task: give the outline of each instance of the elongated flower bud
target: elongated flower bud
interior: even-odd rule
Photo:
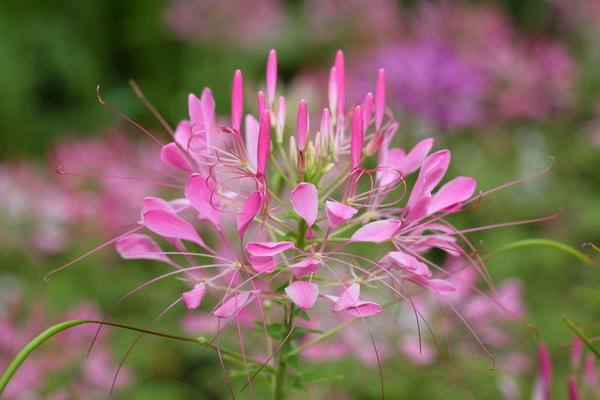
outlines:
[[[373,107],[373,94],[370,92],[366,95],[365,100],[363,106],[363,129],[366,134],[366,132],[371,118]]]
[[[354,112],[351,129],[351,158],[352,164],[351,166],[353,170],[359,167],[361,159],[362,154],[362,150],[364,138],[363,122],[362,111],[361,106],[356,106]]]
[[[240,132],[241,123],[243,112],[243,82],[242,73],[239,69],[235,71],[233,81],[231,103],[231,113],[232,127],[235,131]]]
[[[272,105],[275,97],[276,86],[277,80],[277,56],[276,52],[273,48],[269,53],[268,57],[266,75],[267,96],[268,102],[270,106]]]
[[[264,109],[260,116],[260,123],[258,140],[257,163],[257,172],[259,176],[265,176],[265,172],[267,167],[270,151],[270,130],[271,132],[270,114],[268,110]]]
[[[375,127],[378,132],[382,123],[385,110],[386,102],[386,82],[385,71],[382,67],[378,73],[375,96]]]
[[[276,137],[277,143],[283,143],[283,135],[285,127],[286,111],[286,102],[284,97],[280,95],[279,99],[277,113]]]
[[[296,139],[298,147],[300,151],[304,151],[306,145],[308,134],[309,124],[308,117],[307,106],[306,102],[303,98],[299,104],[297,119],[296,130]]]
[[[345,99],[345,66],[344,55],[342,50],[338,50],[336,54],[334,65],[336,69],[337,81],[337,111],[338,115],[344,115]]]
[[[269,111],[267,106],[265,97],[263,92],[259,91],[257,95],[257,107],[258,115],[261,116],[263,111],[265,110]]]
[[[335,67],[332,67],[329,74],[328,91],[329,107],[334,116],[336,115],[337,104],[338,92],[338,88],[337,71]]]

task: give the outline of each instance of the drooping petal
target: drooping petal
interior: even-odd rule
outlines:
[[[339,312],[348,308],[352,306],[356,305],[360,295],[360,284],[355,283],[346,287],[343,292],[338,299],[333,308],[333,312]]]
[[[410,255],[403,252],[397,251],[390,252],[380,260],[379,264],[386,268],[399,269],[408,271],[417,275],[426,276],[430,276],[431,272],[427,266],[423,263],[419,261],[414,257]]]
[[[358,210],[352,207],[342,203],[333,201],[326,201],[326,211],[329,225],[333,228],[347,221],[353,217],[358,211]]]
[[[383,119],[385,111],[386,101],[386,83],[385,72],[383,68],[381,68],[378,73],[375,96],[375,125],[377,132],[380,129]]]
[[[309,127],[307,105],[306,101],[303,99],[300,100],[297,117],[296,132],[296,140],[298,147],[300,151],[304,151],[307,142],[308,136]]]
[[[395,219],[387,219],[385,220],[375,221],[367,224],[357,230],[352,236],[350,240],[354,242],[372,242],[379,243],[391,239],[400,226],[400,221]]]
[[[293,264],[288,267],[288,271],[294,275],[298,279],[311,273],[319,269],[321,265],[320,261],[313,258],[308,258]]]
[[[366,301],[357,301],[354,306],[349,307],[345,310],[354,317],[366,317],[378,314],[382,311],[382,307],[378,303]]]
[[[146,211],[143,215],[143,224],[149,229],[159,235],[169,238],[173,238],[191,241],[196,243],[204,247],[206,246],[204,242],[200,237],[192,225],[175,214],[161,209],[153,209]]]
[[[245,118],[245,142],[248,160],[249,164],[255,172],[257,168],[257,155],[258,147],[259,127],[259,123],[254,116],[248,114]]]
[[[240,310],[249,304],[256,296],[256,292],[252,291],[247,291],[235,295],[224,303],[213,312],[213,315],[218,318],[229,318],[233,316]]]
[[[258,139],[257,152],[257,171],[259,175],[264,176],[266,171],[267,166],[270,152],[271,141],[270,140],[271,129],[270,125],[270,114],[268,110],[264,110],[260,115],[260,122]]]
[[[289,286],[285,288],[285,291],[295,305],[302,309],[309,309],[313,307],[317,299],[319,293],[319,289],[316,284],[305,281],[293,281]]]
[[[119,239],[116,243],[116,248],[121,257],[125,259],[143,259],[156,260],[166,262],[170,262],[169,258],[164,254],[160,254],[162,251],[157,243],[153,239],[146,235],[142,234],[132,234]]]
[[[428,208],[428,213],[431,214],[466,200],[472,196],[476,187],[476,182],[473,178],[467,177],[457,177],[444,185],[440,189],[432,198]]]
[[[171,204],[165,200],[157,197],[147,197],[143,199],[142,210],[142,214],[149,210],[158,209],[166,211],[171,213],[175,213],[175,210]]]
[[[306,224],[310,227],[315,223],[318,213],[318,193],[314,184],[303,182],[300,183],[292,190],[290,199],[293,208],[296,213],[305,220]]]
[[[456,291],[456,287],[448,281],[440,279],[430,279],[426,281],[426,285],[438,293],[443,295],[453,293]]]
[[[237,222],[238,236],[243,237],[245,231],[256,215],[260,209],[262,205],[262,198],[260,192],[252,192],[247,198],[243,204],[236,221]]]
[[[199,307],[205,295],[206,291],[206,284],[201,282],[196,284],[191,290],[183,293],[182,298],[184,304],[189,311],[191,311]]]
[[[165,145],[161,148],[160,157],[161,161],[174,167],[183,170],[187,172],[193,172],[193,169],[184,153],[180,148],[174,141]]]
[[[186,198],[188,199],[194,208],[200,212],[202,216],[208,219],[217,229],[221,229],[220,218],[220,212],[216,207],[219,203],[219,198],[215,195],[213,190],[210,188],[206,177],[200,174],[192,174],[189,179],[185,189]]]
[[[274,272],[275,268],[275,260],[273,256],[259,256],[251,255],[249,258],[249,262],[253,269],[260,273],[264,273],[268,274]]]
[[[233,80],[231,102],[231,112],[232,128],[238,132],[240,132],[242,116],[243,114],[243,80],[242,73],[239,69],[235,71]]]
[[[351,128],[351,168],[354,169],[360,167],[360,163],[362,154],[364,139],[363,121],[362,112],[361,106],[356,106],[354,112]]]
[[[275,50],[271,49],[268,56],[266,74],[266,80],[267,92],[268,104],[272,105],[275,97],[275,93],[277,80],[277,55]]]
[[[246,244],[245,250],[250,254],[256,256],[273,256],[278,254],[286,250],[294,248],[294,243],[287,241],[281,242],[250,242]]]

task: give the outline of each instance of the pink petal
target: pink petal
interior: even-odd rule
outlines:
[[[382,171],[378,172],[378,178],[381,186],[385,186],[401,179],[403,174],[402,166],[405,158],[405,154],[403,150],[399,148],[394,148],[389,150],[388,150],[385,157],[381,157],[378,161],[379,167],[383,169]]]
[[[174,135],[175,142],[182,148],[187,152],[189,148],[189,142],[191,138],[192,134],[190,122],[186,120],[181,120],[176,128]]]
[[[163,254],[156,254],[162,252],[162,251],[157,243],[147,235],[139,234],[132,234],[119,239],[116,243],[116,248],[121,257],[125,259],[146,259],[170,262],[169,258]]]
[[[260,192],[252,192],[245,201],[238,215],[236,220],[237,224],[238,234],[241,237],[243,237],[245,231],[256,215],[260,209],[262,205],[262,197]]]
[[[294,248],[294,243],[287,241],[282,242],[248,242],[245,248],[248,253],[255,256],[273,256],[278,254],[286,250]]]
[[[291,203],[294,210],[299,216],[303,218],[309,227],[315,223],[318,213],[318,193],[314,184],[303,182],[297,185],[291,192]]]
[[[214,132],[216,128],[215,115],[215,102],[211,90],[208,88],[204,88],[202,92],[201,98],[203,118],[206,126],[205,128],[207,132],[207,143],[211,144],[210,143],[210,138]],[[209,151],[213,151],[210,148]]]
[[[395,219],[387,219],[385,220],[375,221],[365,225],[356,231],[351,237],[350,241],[357,242],[374,242],[379,243],[391,239],[400,226],[400,221]]]
[[[264,273],[269,274],[275,271],[275,260],[273,256],[259,256],[251,255],[249,258],[249,262],[254,270],[260,273]]]
[[[386,101],[386,83],[385,72],[383,68],[381,68],[378,73],[375,96],[375,125],[377,132],[380,129],[383,119],[385,111]]]
[[[202,105],[198,97],[194,94],[190,93],[188,96],[188,108],[192,133],[194,133],[200,130],[205,130],[203,118],[203,114]]]
[[[330,136],[331,124],[331,119],[330,112],[328,108],[324,108],[322,112],[320,128],[320,132],[323,137],[327,138]]]
[[[194,242],[204,247],[206,246],[192,225],[175,214],[161,209],[154,209],[146,211],[143,215],[143,224],[149,229],[159,235],[169,238],[173,238],[187,240]]]
[[[363,301],[357,301],[355,305],[350,307],[345,310],[353,316],[358,317],[366,317],[378,314],[382,311],[382,307],[378,304],[373,302]]]
[[[231,101],[231,113],[232,127],[235,131],[240,132],[242,116],[243,114],[243,80],[242,73],[239,69],[235,71],[233,81]]]
[[[432,191],[437,185],[443,177],[448,167],[450,160],[450,152],[446,150],[442,150],[431,155],[423,162],[419,174],[409,198],[406,206],[411,207],[423,196],[430,195]]]
[[[417,170],[421,165],[434,144],[434,139],[430,138],[419,141],[408,154],[402,164],[402,171],[406,176]]]
[[[358,211],[358,210],[352,207],[339,202],[331,201],[326,201],[326,211],[329,225],[333,228],[347,221],[353,217]]]
[[[354,111],[351,128],[351,168],[354,169],[360,167],[360,163],[362,155],[364,136],[362,113],[361,106],[356,106]]]
[[[182,298],[185,305],[188,310],[191,311],[199,307],[206,292],[206,287],[205,283],[197,283],[192,290],[183,293]]]
[[[161,148],[160,157],[161,161],[174,167],[183,170],[187,172],[193,172],[193,169],[184,153],[174,141],[165,145]]]
[[[398,251],[392,251],[382,258],[379,263],[386,268],[399,269],[408,271],[417,275],[426,276],[430,276],[431,272],[427,266],[423,263],[419,261],[414,257],[408,254]]]
[[[175,211],[171,204],[165,200],[157,197],[147,197],[143,199],[142,210],[142,214],[149,210],[158,209],[166,211],[171,213],[175,213]]]
[[[431,279],[426,281],[426,285],[432,289],[440,294],[444,294],[443,295],[452,293],[456,291],[456,287],[451,283],[448,281],[440,279]]]
[[[202,216],[210,220],[217,229],[220,229],[220,211],[214,207],[219,205],[219,198],[209,186],[206,177],[200,174],[192,174],[189,179],[185,189],[186,198],[188,199],[194,208],[200,212]]]
[[[268,56],[266,75],[267,96],[269,104],[273,104],[275,96],[276,85],[277,79],[277,55],[275,50],[271,49]]]
[[[573,376],[569,377],[567,381],[568,395],[568,400],[579,400],[582,398],[579,396],[579,392],[577,388],[577,385],[574,378],[572,377]]]
[[[457,177],[444,185],[440,189],[433,197],[428,209],[428,213],[431,214],[466,200],[472,196],[476,187],[476,182],[473,178],[467,177]]]
[[[309,127],[308,123],[308,117],[307,104],[305,100],[301,98],[299,105],[297,117],[296,132],[296,141],[298,145],[299,150],[304,151],[306,144],[308,136]]]
[[[213,315],[218,318],[228,318],[233,316],[240,310],[250,303],[256,297],[256,292],[252,291],[247,291],[235,295],[214,311]]]
[[[407,222],[412,222],[420,220],[425,217],[429,215],[429,206],[431,202],[431,195],[424,195],[409,208],[409,212],[407,218]]]
[[[319,293],[319,289],[316,284],[304,281],[293,281],[289,286],[285,288],[285,291],[295,305],[302,309],[309,309],[313,307],[317,299]]]
[[[286,107],[286,102],[284,97],[280,95],[277,110],[277,118],[276,129],[278,141],[282,142],[283,133],[285,125]]]
[[[358,299],[360,294],[360,284],[355,283],[346,287],[341,295],[338,299],[333,308],[333,312],[339,312],[357,304]]]
[[[249,164],[255,171],[257,168],[257,153],[258,147],[259,127],[259,123],[253,115],[247,114],[245,120],[245,141],[248,160]]]
[[[260,116],[260,123],[258,139],[257,152],[257,173],[261,176],[265,176],[270,150],[271,143],[270,138],[270,123],[270,115],[268,110],[263,110]]]
[[[294,275],[298,279],[310,273],[314,272],[319,269],[321,265],[320,261],[313,258],[308,258],[301,261],[291,265],[288,267],[288,271]]]

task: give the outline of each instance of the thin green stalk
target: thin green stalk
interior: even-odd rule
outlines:
[[[2,393],[20,366],[29,356],[32,352],[49,339],[64,330],[83,324],[97,324],[111,326],[148,334],[176,340],[189,342],[208,347],[238,359],[251,362],[258,365],[263,365],[263,361],[247,356],[245,357],[239,353],[210,343],[204,338],[197,338],[185,337],[167,334],[110,322],[93,320],[81,320],[72,320],[61,322],[45,330],[25,345],[9,364],[0,378],[0,394]],[[273,367],[267,366],[271,371]]]
[[[531,246],[542,246],[556,249],[573,256],[588,265],[593,265],[594,261],[589,257],[571,246],[553,240],[545,239],[526,239],[513,242],[505,246],[501,247],[486,254],[484,257],[487,258],[507,250]]]
[[[291,304],[289,312],[289,318],[286,318],[286,330],[284,335],[282,336],[284,341],[281,345],[278,354],[276,370],[274,377],[273,396],[273,400],[284,400],[287,396],[287,366],[289,354],[288,351],[292,340],[291,336],[293,328],[294,310],[294,305]]]
[[[587,337],[572,321],[565,317],[563,320],[572,331],[579,337],[594,354],[599,360],[600,358],[600,352],[591,342]]]

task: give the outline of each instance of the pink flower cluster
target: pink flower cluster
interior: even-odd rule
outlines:
[[[547,117],[569,106],[572,102],[576,73],[574,61],[565,47],[559,42],[547,39],[525,37],[513,28],[507,18],[497,9],[488,5],[476,5],[459,2],[422,3],[414,13],[407,13],[406,34],[388,42],[380,48],[368,52],[364,65],[370,65],[374,61],[385,67],[388,72],[392,98],[408,111],[445,129],[453,129],[482,124],[491,124],[518,119],[537,119]],[[361,81],[368,75],[358,70],[356,74]]]
[[[456,277],[470,269],[491,283],[481,259],[464,234],[469,231],[456,228],[445,217],[462,211],[475,200],[476,181],[469,177],[455,177],[442,184],[452,158],[449,150],[432,151],[434,139],[424,139],[408,151],[391,145],[398,125],[386,103],[386,72],[379,69],[372,91],[359,104],[347,104],[344,54],[338,51],[328,80],[328,105],[320,109],[320,121],[315,124],[307,102],[300,100],[290,133],[288,103],[283,96],[277,97],[277,55],[272,49],[267,61],[266,90],[257,92],[254,113],[243,114],[245,99],[242,73],[238,69],[233,76],[230,119],[218,122],[212,93],[207,87],[200,96],[189,94],[189,119],[179,122],[170,142],[154,138],[160,145],[160,159],[171,168],[172,186],[180,188],[173,198],[145,197],[137,227],[114,239],[118,251],[125,259],[148,259],[162,261],[174,270],[150,280],[125,296],[133,294],[162,279],[176,277],[186,280],[188,287],[162,314],[181,301],[189,311],[202,309],[200,317],[186,321],[187,328],[215,332],[216,339],[229,324],[247,328],[256,320],[266,327],[269,319],[294,314],[313,322],[353,318],[360,320],[378,314],[393,303],[404,302],[410,307],[416,322],[425,321],[429,300],[443,303],[469,327],[453,303],[466,301],[463,292],[474,285],[474,280],[461,284]],[[428,259],[428,252],[435,248],[463,261],[461,270],[440,266]],[[497,343],[504,340],[501,334],[485,324],[481,325]],[[475,318],[483,306],[469,298]],[[266,359],[274,356],[267,342]],[[244,354],[243,338],[239,335],[240,345]]]
[[[26,245],[28,250],[34,249],[42,253],[58,253],[65,250],[72,235],[101,232],[112,236],[115,229],[121,229],[125,224],[136,222],[131,217],[137,209],[140,201],[150,193],[158,193],[155,185],[148,184],[142,178],[132,185],[126,176],[145,174],[146,180],[156,177],[152,166],[161,167],[155,160],[152,149],[132,143],[119,133],[114,131],[101,139],[84,139],[59,142],[54,147],[44,168],[29,162],[6,162],[0,165],[0,190],[4,195],[0,210],[0,241],[3,246],[15,248]],[[85,177],[98,175],[100,171],[107,175],[93,184]],[[133,165],[145,166],[142,171]],[[71,171],[83,176],[75,176]],[[33,254],[30,250],[24,254]],[[110,180],[104,179],[110,175]]]
[[[11,380],[2,395],[7,399],[41,399],[58,400],[74,398],[101,399],[106,397],[106,388],[112,386],[115,369],[113,365],[112,352],[106,340],[107,335],[103,334],[97,339],[94,349],[87,358],[82,358],[82,354],[87,350],[96,332],[95,326],[80,326],[68,331],[62,332],[36,352],[24,363]],[[0,369],[4,369],[16,354],[31,340],[49,325],[48,312],[43,300],[38,298],[32,305],[28,313],[21,293],[13,288],[2,288],[0,299],[1,310],[0,319]],[[63,315],[60,319],[98,319],[100,315],[94,304],[84,303]],[[60,371],[69,371],[73,369],[78,370],[75,374],[69,374],[68,384],[61,384],[58,389],[52,384],[54,375]],[[123,387],[132,378],[129,370],[122,370],[119,378],[116,382],[116,387]]]

